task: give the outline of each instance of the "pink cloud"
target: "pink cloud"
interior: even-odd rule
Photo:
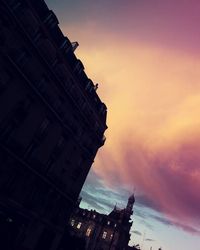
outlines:
[[[148,46],[127,43],[126,48],[120,41],[116,43],[111,39],[112,43],[108,46],[98,45],[90,48],[86,47],[80,55],[84,59],[93,79],[103,83],[98,90],[108,107],[108,121],[107,140],[96,161],[94,170],[111,185],[127,186],[132,189],[135,185],[151,202],[153,207],[173,220],[177,224],[182,222],[186,229],[188,224],[193,228],[198,227],[200,219],[199,213],[200,209],[200,160],[199,154],[200,150],[200,120],[199,116],[200,108],[200,86],[199,82],[200,76],[199,68],[200,62],[198,58],[190,55]]]
[[[151,1],[127,1],[125,5],[116,7],[108,16],[99,18],[96,11],[90,13],[85,23],[77,23],[63,28],[80,42],[80,47],[76,52],[83,62],[87,72],[94,81],[100,83],[99,93],[108,107],[108,120],[107,141],[96,161],[94,169],[100,175],[111,185],[118,185],[131,187],[136,186],[151,202],[154,209],[162,212],[176,224],[186,229],[190,225],[195,228],[199,226],[200,218],[200,155],[200,120],[199,116],[200,110],[200,86],[199,82],[200,76],[200,62],[198,54],[200,47],[200,30],[197,24],[200,22],[199,10],[200,2],[196,0],[172,1],[149,0]]]
[[[199,192],[200,188],[200,154],[199,156],[200,143],[198,137],[189,142],[185,142],[175,151],[168,149],[163,151],[161,150],[153,154],[140,144],[135,143],[131,140],[127,139],[127,141],[121,143],[121,153],[123,157],[121,164],[114,164],[114,168],[109,169],[109,173],[101,168],[99,174],[104,176],[104,178],[114,186],[117,186],[120,182],[121,185],[134,186],[141,192],[151,201],[151,207],[158,211],[163,213],[170,219],[172,224],[192,233],[199,233],[200,209],[200,196]],[[111,155],[104,152],[101,156],[99,164],[104,162],[104,166],[109,163],[113,164],[111,157]]]
[[[116,40],[127,41],[142,43],[146,43],[153,46],[169,48],[176,50],[183,50],[193,52],[200,52],[200,31],[198,25],[200,22],[200,17],[199,13],[200,9],[200,2],[197,0],[170,0],[166,1],[154,0],[135,0],[131,1],[127,0],[122,1],[103,1],[96,3],[90,1],[86,3],[84,1],[84,12],[82,8],[76,21],[73,18],[73,26],[68,20],[62,24],[67,33],[71,33],[71,27],[73,28],[72,32],[77,36],[80,25],[85,36],[89,36],[88,42],[90,46],[94,46],[96,42],[102,42],[102,34],[106,33],[114,36]],[[109,37],[105,40],[109,43]]]

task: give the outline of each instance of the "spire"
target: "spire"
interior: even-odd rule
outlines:
[[[135,200],[134,194],[132,194],[129,198],[127,203],[126,210],[129,214],[132,214],[133,210],[133,207]]]
[[[134,193],[129,197],[128,201],[132,202],[134,205],[135,199]]]

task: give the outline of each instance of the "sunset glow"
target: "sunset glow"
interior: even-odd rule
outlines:
[[[120,187],[130,191],[134,187],[139,196],[144,196],[147,202],[143,202],[142,210],[148,208],[162,216],[156,219],[159,224],[152,234],[159,243],[152,242],[151,246],[163,244],[163,249],[173,250],[178,249],[187,250],[189,245],[194,250],[200,243],[200,153],[200,30],[199,26],[200,18],[200,2],[196,0],[189,1],[160,1],[156,0],[114,1],[76,1],[72,4],[48,0],[49,4],[59,17],[63,31],[73,40],[78,40],[80,47],[76,53],[85,65],[85,70],[99,85],[98,93],[105,102],[108,108],[108,121],[107,140],[105,145],[99,153],[93,167],[93,171],[96,177],[103,181],[104,188],[120,190]],[[136,222],[133,227],[139,230],[148,230]],[[152,218],[145,217],[146,221],[153,224]],[[137,243],[135,239],[139,239],[139,235],[134,237],[133,242]],[[149,249],[150,244],[146,244],[145,250]],[[170,234],[173,240],[173,245],[170,239]],[[158,229],[163,226],[162,231]]]

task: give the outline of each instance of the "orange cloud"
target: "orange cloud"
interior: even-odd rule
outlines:
[[[108,122],[107,141],[97,158],[94,170],[106,180],[108,184],[130,186],[137,186],[161,211],[177,221],[193,222],[196,226],[200,219],[199,213],[200,209],[200,158],[199,154],[200,150],[200,78],[200,59],[195,55],[183,53],[167,49],[158,48],[145,44],[129,43],[129,41],[123,41],[109,34],[97,34],[96,44],[88,44],[87,36],[95,39],[93,34],[88,30],[83,31],[77,30],[81,46],[77,53],[82,60],[89,76],[101,85],[98,92],[108,107]]]

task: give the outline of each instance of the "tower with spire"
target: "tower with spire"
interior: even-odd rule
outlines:
[[[86,242],[86,250],[96,249],[102,249],[106,250],[109,249],[116,250],[116,249],[120,250],[129,249],[128,244],[130,240],[130,236],[131,236],[130,232],[133,222],[131,219],[131,215],[133,214],[133,206],[136,200],[133,193],[128,199],[126,207],[123,208],[117,207],[117,203],[114,207],[112,211],[108,214],[101,214],[94,210],[85,209],[78,207],[74,212],[71,217],[70,222],[69,222],[72,228],[71,232],[73,236],[82,237]]]
[[[127,214],[129,214],[131,216],[133,213],[133,206],[135,202],[135,198],[133,193],[129,198],[127,203],[126,210]]]

